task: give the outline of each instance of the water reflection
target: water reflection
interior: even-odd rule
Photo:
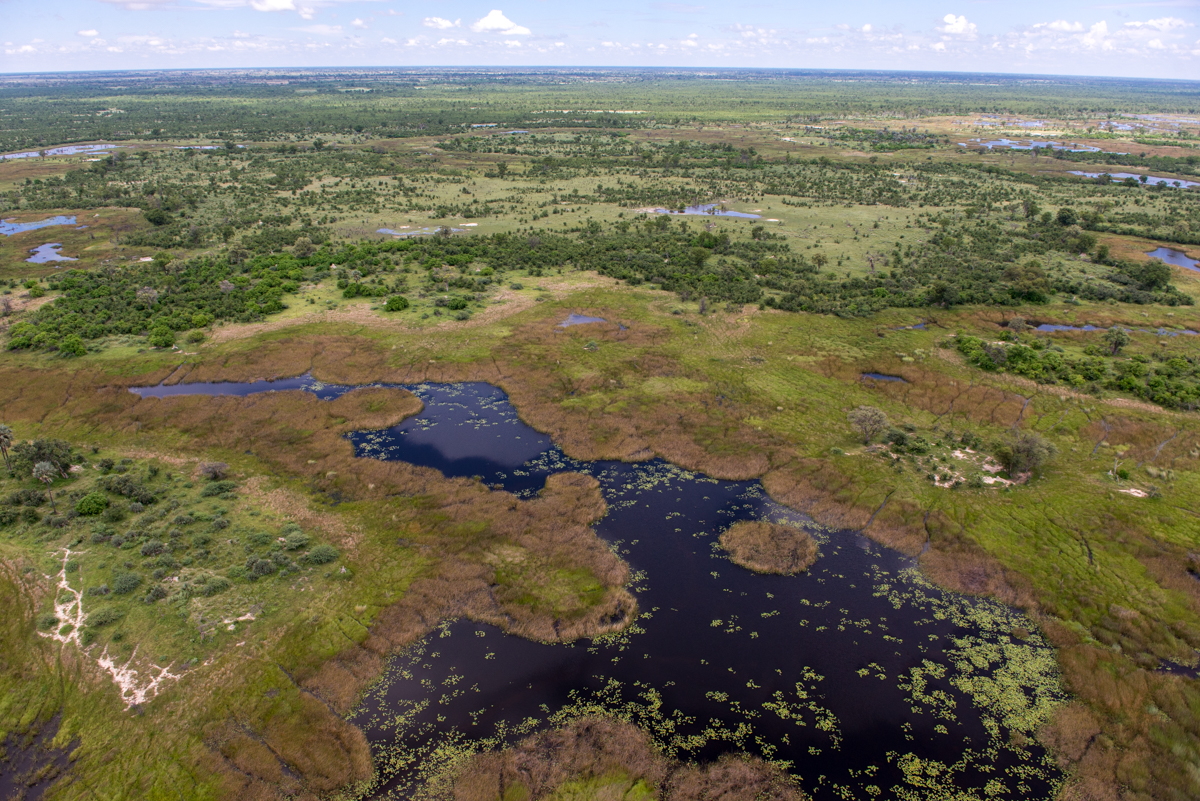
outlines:
[[[76,224],[76,216],[64,216],[60,215],[36,222],[18,223],[11,220],[0,220],[0,235],[7,236],[48,227]]]
[[[657,460],[637,464],[571,461],[546,437],[522,423],[500,389],[484,384],[407,386],[425,402],[424,412],[389,430],[351,434],[358,455],[433,465],[448,475],[478,475],[483,482],[532,497],[551,473],[572,469],[598,478],[609,510],[596,532],[630,564],[641,615],[626,632],[592,641],[553,645],[530,642],[469,621],[451,622],[391,661],[386,674],[351,717],[367,734],[377,762],[378,775],[367,796],[423,799],[428,779],[467,753],[503,745],[526,733],[596,711],[616,715],[645,727],[668,754],[705,761],[727,751],[745,750],[776,761],[797,776],[813,799],[893,797],[1052,798],[1062,777],[1030,735],[1063,698],[1053,652],[1021,614],[1002,605],[945,593],[925,583],[911,560],[854,532],[829,530],[769,499],[758,482],[721,481]],[[821,557],[808,573],[794,577],[756,575],[730,563],[717,546],[718,535],[736,521],[753,518],[804,528],[819,542]],[[328,399],[349,390],[301,378],[287,381],[147,388],[138,394],[237,394],[297,387]]]

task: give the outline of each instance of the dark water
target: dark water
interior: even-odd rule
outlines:
[[[409,230],[395,230],[387,228],[383,228],[377,229],[376,233],[385,234],[401,237],[419,236],[436,234],[440,229],[440,227],[429,227]],[[467,229],[461,228],[450,228],[451,232],[462,232]]]
[[[1003,138],[986,142],[975,138],[972,142],[990,150],[994,148],[1004,148],[1014,150],[1059,149],[1071,152],[1100,152],[1100,148],[1092,146],[1086,146],[1073,143],[1069,146],[1055,141],[1034,141],[1024,144],[1018,141]],[[959,146],[967,147],[968,143],[959,143]]]
[[[1196,271],[1200,271],[1200,262],[1189,257],[1181,251],[1163,247],[1159,247],[1154,250],[1147,253],[1149,257],[1159,259],[1168,264],[1182,267]]]
[[[687,205],[682,212],[673,209],[659,208],[655,209],[656,213],[665,214],[701,215],[755,219],[761,219],[761,215],[720,209],[717,204]]]
[[[908,383],[903,377],[885,374],[870,372],[862,373],[862,378],[891,382]]]
[[[1068,331],[1076,331],[1091,332],[1107,330],[1093,325],[1075,326],[1045,323],[1036,326],[1034,330],[1045,333]],[[1142,329],[1124,329],[1128,331],[1138,331],[1144,333],[1152,333],[1161,336],[1198,335],[1196,331],[1189,329],[1181,329],[1175,330],[1162,328],[1154,329]]]
[[[559,327],[569,327],[586,324],[607,322],[604,318],[595,317],[571,313],[564,321],[559,323]]]
[[[7,236],[48,227],[64,225],[76,225],[76,216],[56,216],[40,221],[25,223],[17,223],[10,220],[0,220],[0,235]]]
[[[1184,188],[1200,186],[1200,182],[1195,182],[1179,179],[1154,176],[1145,176],[1147,185],[1159,185]],[[1069,171],[1070,174],[1084,177],[1097,178],[1106,175],[1114,180],[1121,181],[1131,178],[1141,183],[1142,175],[1124,172],[1102,173],[1096,173],[1080,171]]]
[[[117,145],[107,144],[93,144],[89,145],[74,145],[49,148],[44,151],[47,156],[54,156],[84,154],[103,154],[108,151],[122,147]],[[27,151],[0,155],[0,160],[10,160],[34,158],[40,157],[43,151]]]
[[[62,255],[59,249],[62,247],[61,243],[48,243],[31,250],[32,256],[24,260],[29,263],[48,263],[54,261],[76,261],[76,258]]]
[[[1001,605],[944,593],[923,581],[911,560],[852,531],[829,531],[768,499],[758,482],[719,481],[657,460],[640,464],[572,462],[544,436],[521,423],[502,391],[485,384],[407,386],[425,402],[425,411],[391,430],[351,435],[360,456],[406,460],[532,496],[551,472],[585,471],[599,480],[610,511],[595,529],[631,565],[641,617],[620,635],[566,645],[533,643],[469,621],[448,622],[426,640],[394,658],[384,678],[351,716],[372,742],[381,778],[366,794],[375,797],[426,798],[429,778],[472,751],[500,746],[533,731],[593,712],[614,714],[645,726],[668,753],[683,759],[709,760],[724,752],[744,750],[781,762],[814,799],[962,797],[1051,798],[1060,778],[1039,747],[1021,748],[1009,739],[1014,731],[1028,737],[1062,699],[1053,653],[1023,616]],[[736,520],[764,519],[807,529],[820,543],[821,557],[808,573],[795,577],[761,576],[731,564],[717,546],[718,535]],[[329,398],[348,390],[301,379],[252,385],[213,384],[150,388],[138,394],[234,394],[298,388]]]

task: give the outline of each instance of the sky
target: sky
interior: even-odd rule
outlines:
[[[1200,0],[1155,0],[1135,2],[1072,2],[1065,0],[918,0],[902,3],[867,0],[815,3],[752,0],[748,2],[595,0],[587,3],[558,0],[426,0],[417,3],[392,0],[0,0],[0,73],[124,69],[339,66],[647,66],[867,69],[1026,73],[1200,79]]]

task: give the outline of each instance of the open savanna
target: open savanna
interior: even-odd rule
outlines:
[[[365,752],[339,718],[394,649],[418,637],[444,616],[470,615],[540,639],[552,639],[556,619],[570,636],[594,634],[600,621],[631,614],[623,566],[586,528],[604,509],[593,484],[567,476],[551,481],[540,499],[523,502],[474,482],[407,465],[354,459],[342,432],[383,426],[411,411],[404,393],[355,393],[332,405],[298,393],[236,398],[139,399],[124,388],[147,383],[255,379],[304,374],[335,383],[483,380],[504,388],[526,422],[551,435],[573,458],[641,460],[656,455],[725,479],[760,477],[773,496],[828,525],[863,529],[867,535],[916,555],[932,579],[957,590],[995,596],[1024,608],[1056,645],[1067,686],[1077,699],[1043,733],[1080,792],[1102,797],[1119,787],[1136,797],[1183,797],[1194,789],[1196,691],[1191,680],[1157,670],[1161,664],[1194,663],[1200,640],[1200,584],[1193,577],[1200,488],[1200,424],[1193,415],[978,371],[945,347],[948,334],[998,332],[1007,315],[987,309],[940,310],[925,330],[895,330],[921,317],[893,311],[869,321],[760,311],[750,306],[704,314],[669,294],[642,288],[593,286],[554,296],[484,323],[431,331],[394,325],[301,323],[197,348],[194,356],[152,350],[115,361],[98,354],[67,363],[37,355],[7,357],[0,371],[5,417],[21,437],[53,435],[115,451],[147,451],[226,461],[244,476],[268,475],[267,483],[355,534],[339,544],[350,578],[331,584],[320,612],[279,613],[252,623],[260,637],[218,649],[216,662],[197,667],[130,718],[107,681],[57,684],[65,665],[85,677],[87,660],[35,638],[32,619],[50,600],[14,582],[30,618],[9,635],[29,656],[5,715],[10,732],[62,711],[60,743],[80,749],[62,797],[76,797],[95,782],[117,795],[163,795],[182,774],[207,793],[319,790],[366,775]],[[1009,488],[940,487],[926,477],[944,466],[894,462],[861,442],[846,425],[847,410],[870,404],[932,443],[957,443],[967,431],[989,443],[1018,428],[1041,432],[1059,453],[1040,478]],[[499,547],[522,547],[536,557],[512,593],[494,585],[486,554]],[[154,717],[204,723],[203,738],[188,724],[153,737],[122,772],[104,768],[117,739],[142,742]],[[546,581],[556,567],[583,567],[609,591],[600,605]],[[1138,323],[1127,307],[1039,308],[1039,319]],[[58,542],[10,543],[11,563],[43,564]],[[1135,332],[1131,348],[1195,351],[1192,337],[1160,338]],[[571,311],[601,316],[608,322],[562,329],[556,324]],[[1197,325],[1190,308],[1169,319],[1157,308],[1149,324]],[[47,704],[17,688],[60,686]],[[908,383],[863,381],[863,371],[902,375]],[[1078,333],[1054,340],[1077,348],[1099,335]],[[557,600],[547,606],[511,601],[540,593]],[[1132,474],[1125,482],[1111,475],[1115,459]],[[1154,498],[1122,492],[1155,487]]]

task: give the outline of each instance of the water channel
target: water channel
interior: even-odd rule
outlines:
[[[572,469],[598,478],[609,509],[595,531],[630,564],[641,614],[627,631],[593,641],[551,645],[525,640],[468,620],[448,621],[430,637],[393,658],[386,673],[351,716],[372,744],[379,772],[371,798],[426,798],[426,781],[465,753],[501,746],[533,731],[600,710],[643,725],[669,754],[685,760],[709,760],[726,751],[748,751],[786,766],[813,800],[915,797],[1026,799],[1053,798],[1061,777],[1031,734],[1063,699],[1053,652],[1023,615],[1000,604],[946,593],[925,582],[910,559],[853,531],[826,529],[769,499],[757,481],[720,481],[658,460],[636,463],[572,461],[544,435],[522,423],[503,392],[489,384],[406,385],[426,404],[423,412],[391,429],[350,434],[357,456],[405,461],[436,468],[449,476],[476,476],[493,488],[533,498],[551,473]],[[794,577],[757,575],[729,562],[716,539],[732,522],[759,518],[807,529],[820,544],[821,557],[807,573]],[[329,400],[349,390],[301,377],[277,382],[172,385],[132,390],[143,397],[303,390]]]

